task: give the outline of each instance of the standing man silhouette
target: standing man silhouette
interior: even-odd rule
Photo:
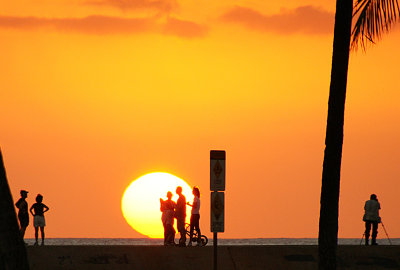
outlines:
[[[20,193],[21,197],[15,204],[18,209],[18,217],[20,224],[20,232],[23,239],[25,234],[26,229],[29,224],[29,221],[28,204],[26,200],[26,199],[28,195],[28,191],[24,190],[21,190]]]
[[[372,226],[372,238],[371,245],[377,245],[376,240],[376,239],[378,232],[378,225],[381,221],[381,219],[379,215],[379,209],[381,209],[380,204],[378,201],[377,197],[375,194],[371,194],[370,199],[371,200],[366,201],[364,208],[365,212],[364,217],[363,215],[363,220],[365,223],[365,245],[369,245],[369,239],[371,228],[371,224]]]
[[[176,189],[176,193],[179,197],[177,201],[176,207],[175,216],[177,220],[177,228],[180,234],[179,246],[186,246],[186,232],[185,228],[186,210],[186,199],[184,195],[182,193],[182,188],[183,187],[179,186]]]

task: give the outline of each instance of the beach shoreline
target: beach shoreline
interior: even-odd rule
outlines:
[[[133,246],[137,245],[146,246],[163,246],[163,239],[143,238],[46,238],[46,245],[57,246],[70,245],[74,246],[87,245],[91,246],[100,245],[105,245],[103,246],[112,245]],[[318,238],[290,238],[280,237],[278,238],[218,238],[218,245],[222,246],[237,245],[241,246],[264,245],[318,245]],[[365,243],[359,238],[338,238],[338,245],[359,245]],[[391,242],[393,245],[400,245],[400,238],[391,238],[390,243],[387,238],[380,238],[376,241],[381,245],[390,245]],[[30,246],[34,244],[35,240],[34,238],[26,238],[25,242]],[[213,245],[213,240],[211,236],[209,238],[208,246]]]

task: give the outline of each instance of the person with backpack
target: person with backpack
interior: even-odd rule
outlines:
[[[371,228],[372,225],[372,238],[371,245],[377,245],[376,240],[376,239],[378,232],[378,225],[381,221],[381,219],[379,215],[379,211],[381,208],[376,195],[371,193],[370,200],[366,201],[364,207],[365,213],[363,217],[363,221],[365,222],[365,245],[369,246],[369,240]]]

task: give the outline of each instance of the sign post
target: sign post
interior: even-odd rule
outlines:
[[[213,232],[214,265],[213,269],[217,270],[217,250],[218,232],[224,232],[225,202],[225,198],[224,194],[225,188],[226,164],[226,155],[225,151],[217,150],[211,150],[210,155],[210,179],[211,201],[211,232]]]

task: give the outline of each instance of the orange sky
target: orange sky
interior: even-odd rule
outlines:
[[[44,194],[44,201],[51,209],[47,214],[47,237],[143,237],[128,226],[121,213],[121,198],[125,189],[132,180],[148,172],[166,171],[184,179],[191,185],[199,185],[202,192],[201,226],[205,234],[211,237],[209,221],[209,149],[227,150],[226,231],[221,237],[232,238],[261,237],[318,237],[320,189],[332,51],[334,1],[321,3],[313,0],[267,2],[259,0],[248,1],[98,0],[70,0],[12,1],[0,0],[0,143],[14,200],[18,200],[20,188],[30,190],[28,203],[32,204],[37,193]],[[400,237],[399,203],[400,147],[398,72],[400,33],[398,26],[376,46],[351,54],[347,96],[341,189],[339,237],[361,237],[363,230],[363,204],[372,192],[377,194],[382,206],[381,217],[391,237]],[[26,235],[33,238],[33,229],[30,225]]]

